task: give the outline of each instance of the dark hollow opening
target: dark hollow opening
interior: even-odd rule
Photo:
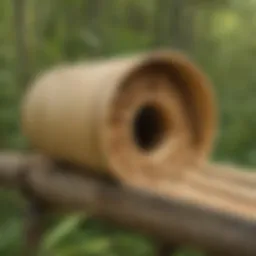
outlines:
[[[163,116],[160,110],[156,107],[151,105],[147,105],[147,106],[142,107],[138,112],[135,118],[133,126],[133,132],[134,138],[138,146],[142,149],[147,151],[152,150],[160,144],[162,140],[166,130],[165,121]]]

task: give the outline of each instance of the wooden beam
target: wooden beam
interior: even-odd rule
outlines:
[[[126,228],[135,230],[151,236],[168,244],[191,245],[209,252],[213,252],[217,255],[250,256],[256,256],[256,245],[255,241],[256,229],[256,223],[255,219],[250,219],[237,216],[208,208],[204,206],[175,198],[170,197],[167,199],[147,192],[125,187],[119,184],[97,177],[77,175],[77,171],[69,171],[58,168],[46,158],[39,156],[23,156],[19,154],[0,154],[0,184],[7,186],[23,188],[26,187],[29,192],[34,194],[36,198],[52,205],[55,211],[91,211],[95,217],[107,220]]]

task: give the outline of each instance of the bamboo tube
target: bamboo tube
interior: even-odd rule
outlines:
[[[207,79],[190,61],[180,54],[167,51],[95,61],[88,64],[84,63],[57,67],[39,76],[28,91],[22,107],[22,123],[23,131],[34,146],[45,154],[56,159],[61,159],[96,170],[107,173],[132,186],[165,196],[175,196],[180,199],[198,203],[207,207],[255,219],[256,201],[255,186],[256,182],[255,175],[247,172],[243,173],[241,168],[209,163],[208,157],[212,149],[216,124],[216,108],[211,88]]]
[[[31,144],[43,153],[56,159],[61,159],[97,170],[104,171],[128,183],[141,182],[145,179],[174,179],[182,176],[187,166],[196,166],[204,163],[210,153],[214,137],[216,122],[214,99],[208,79],[190,61],[180,54],[169,51],[161,51],[133,56],[126,56],[117,58],[57,67],[39,76],[28,90],[22,108],[22,127]]]

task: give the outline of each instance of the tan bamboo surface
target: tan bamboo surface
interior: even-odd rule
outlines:
[[[106,60],[98,60],[91,62],[56,67],[38,76],[27,92],[22,109],[22,127],[31,144],[41,152],[54,158],[66,161],[109,173],[126,183],[142,183],[146,180],[180,179],[185,173],[188,166],[199,167],[206,161],[211,150],[216,128],[216,110],[212,88],[208,80],[200,70],[184,56],[178,53],[170,51],[158,51],[139,55],[118,57]]]
[[[188,170],[187,171],[182,180],[176,181],[170,179],[156,181],[149,179],[144,179],[144,182],[138,181],[132,184],[134,186],[140,189],[146,190],[164,197],[171,198],[175,198],[199,205],[203,208],[216,210],[222,212],[236,216],[247,218],[252,220],[256,220],[256,186],[252,184],[256,178],[256,174],[255,170],[235,167],[228,165],[209,164],[208,166],[204,166],[200,171],[192,169]]]
[[[184,182],[188,185],[190,189],[198,192],[205,199],[205,204],[210,206],[219,208],[220,210],[232,212],[238,215],[246,215],[251,218],[256,219],[256,185],[255,187],[256,174],[255,170],[251,169],[241,168],[230,165],[220,165],[212,164],[212,165],[203,169],[202,172],[188,172],[186,178]],[[201,196],[198,196],[199,201]]]

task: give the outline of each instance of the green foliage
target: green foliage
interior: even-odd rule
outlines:
[[[60,0],[52,1],[26,0],[26,27],[24,36],[28,55],[26,60],[29,65],[29,72],[32,77],[40,70],[63,61],[88,59],[97,56],[109,56],[127,52],[139,51],[169,45],[173,42],[180,44],[182,50],[193,57],[209,75],[214,84],[220,107],[221,130],[217,137],[214,159],[236,162],[240,164],[256,166],[256,133],[254,129],[256,125],[256,109],[255,105],[256,85],[255,65],[256,55],[256,44],[254,38],[256,27],[255,13],[256,9],[256,1],[227,0],[206,1],[200,0],[191,1],[173,0],[106,0]],[[101,256],[135,255],[136,256],[153,255],[155,249],[149,240],[136,234],[123,231],[109,225],[76,215],[53,221],[54,227],[46,233],[41,246],[41,255],[68,256],[78,256],[82,255]],[[15,30],[13,18],[13,0],[2,0],[0,4],[0,148],[23,149],[27,147],[26,142],[20,131],[19,122],[19,106],[23,90],[18,71],[23,70],[18,56],[19,51],[15,37]],[[0,195],[1,206],[0,221],[0,255],[11,256],[19,255],[23,236],[22,216],[20,209],[16,208],[16,196],[3,192]],[[177,8],[183,8],[174,20],[171,15],[174,2]],[[190,251],[184,250],[176,255],[201,255]]]

